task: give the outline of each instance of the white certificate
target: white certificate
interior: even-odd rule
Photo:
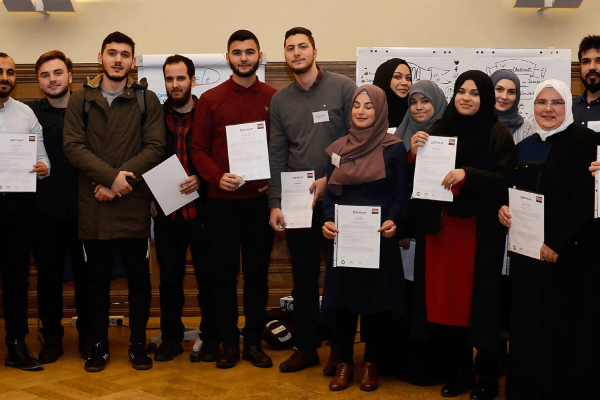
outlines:
[[[334,266],[339,267],[351,267],[377,269],[379,268],[380,247],[380,241],[381,233],[377,231],[381,226],[381,207],[375,206],[357,206],[339,205],[335,204],[335,224],[339,232],[336,236],[334,242]]]
[[[600,187],[600,171],[596,171],[595,178],[595,218],[599,218],[600,216],[600,195],[599,191]],[[598,146],[597,149],[597,161],[600,161],[600,146]]]
[[[265,121],[256,122],[236,125],[226,126],[226,130],[230,173],[241,176],[246,181],[270,179],[270,171],[268,153],[266,126]]]
[[[540,259],[540,250],[544,242],[544,196],[535,193],[509,188],[509,210],[512,215],[508,238],[508,247],[509,251],[537,259]]]
[[[157,200],[165,215],[169,215],[199,197],[198,193],[194,192],[187,195],[180,192],[180,183],[189,177],[175,154],[169,158],[154,168],[144,174],[143,177]]]
[[[451,202],[453,201],[453,195],[451,190],[446,190],[441,184],[448,173],[455,168],[456,152],[458,142],[457,138],[449,137],[429,136],[428,140],[424,146],[418,148],[415,169],[412,198]]]
[[[285,219],[286,229],[295,228],[310,228],[313,214],[312,206],[314,195],[310,193],[309,187],[315,182],[314,175],[314,171],[299,171],[295,172],[281,172],[282,198],[282,211]]]
[[[0,192],[36,192],[36,173],[29,173],[36,163],[37,155],[37,139],[36,135],[24,134],[0,134]]]

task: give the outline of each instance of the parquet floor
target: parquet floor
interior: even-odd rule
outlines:
[[[82,400],[86,399],[119,400],[141,399],[148,400],[173,399],[330,399],[351,399],[368,398],[375,399],[440,400],[441,386],[423,387],[412,386],[391,377],[381,378],[380,388],[376,392],[368,393],[360,391],[355,381],[346,391],[334,393],[328,390],[329,378],[322,375],[322,368],[328,357],[329,347],[320,348],[321,365],[298,373],[286,374],[279,372],[277,366],[291,354],[292,350],[276,351],[265,348],[275,364],[272,369],[261,369],[253,367],[247,361],[241,361],[235,368],[228,370],[218,370],[213,363],[190,363],[188,357],[192,349],[192,342],[184,342],[184,353],[171,362],[155,363],[150,371],[136,371],[131,368],[127,355],[129,330],[123,327],[110,328],[111,360],[104,371],[97,373],[86,373],[83,368],[84,362],[77,352],[77,330],[66,324],[64,338],[65,354],[55,363],[47,365],[42,372],[26,372],[0,365],[0,399],[13,400]],[[36,336],[37,328],[31,328],[26,342],[33,354],[37,354],[41,348]],[[362,357],[364,345],[356,345],[355,353],[357,366]],[[198,326],[199,319],[185,318],[185,326]],[[160,330],[148,330],[148,338],[160,335]],[[152,318],[148,327],[158,327],[158,318]],[[497,400],[505,400],[502,390]],[[466,394],[456,399],[468,399],[470,395]],[[0,345],[0,353],[5,351],[4,345]],[[30,325],[35,325],[38,321],[30,320]],[[502,389],[504,385],[504,377],[500,380]],[[4,336],[4,329],[0,327],[0,334]]]

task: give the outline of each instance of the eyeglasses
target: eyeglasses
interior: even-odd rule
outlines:
[[[565,102],[563,101],[553,101],[549,102],[544,100],[540,101],[535,101],[534,104],[539,106],[546,107],[549,103],[551,106],[552,107],[558,107],[565,106]]]

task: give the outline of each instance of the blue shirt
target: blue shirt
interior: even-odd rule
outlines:
[[[600,133],[600,98],[588,103],[587,98],[588,91],[586,89],[582,94],[574,98],[572,108],[575,125],[579,127],[586,127]],[[589,122],[597,122],[590,127]]]

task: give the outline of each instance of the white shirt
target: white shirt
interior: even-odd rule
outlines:
[[[31,108],[21,102],[10,97],[0,110],[0,134],[35,134],[37,137],[37,161],[42,161],[48,168],[48,174],[42,177],[38,176],[41,179],[50,176],[50,162],[43,143],[43,130]]]

